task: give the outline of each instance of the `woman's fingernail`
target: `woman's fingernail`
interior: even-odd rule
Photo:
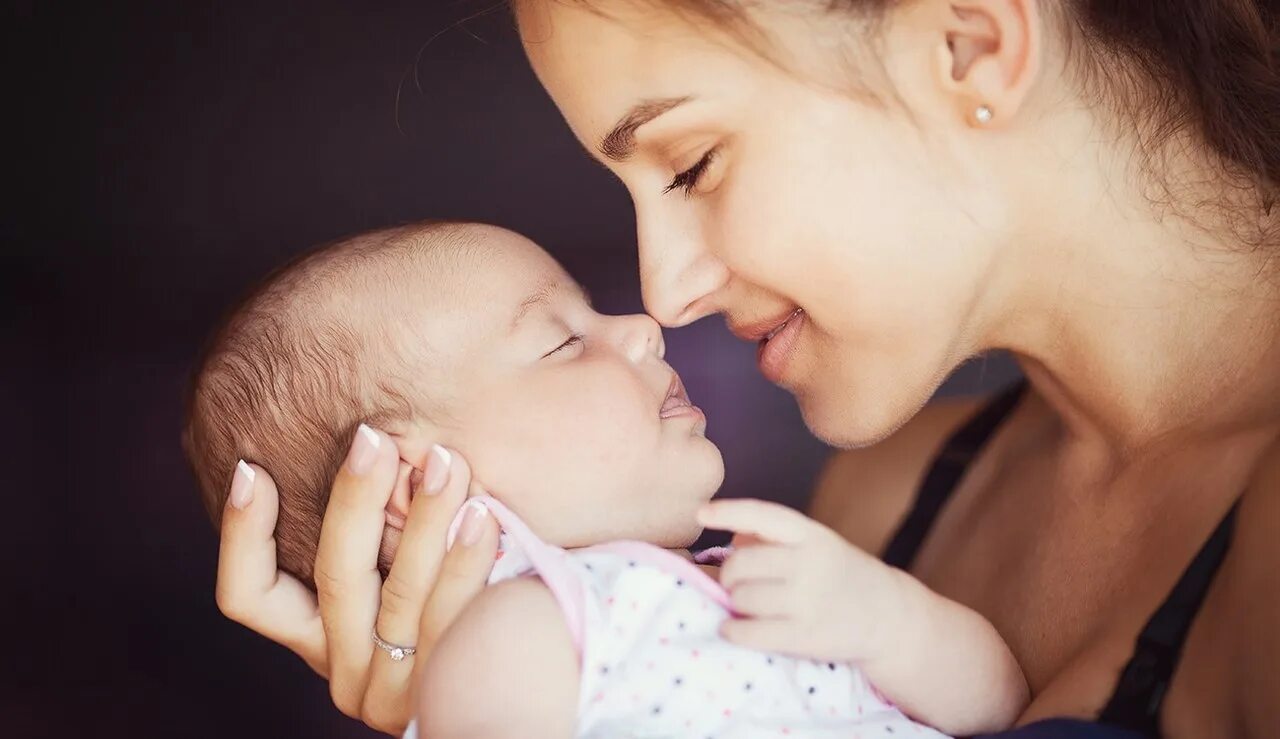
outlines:
[[[371,428],[362,422],[358,428],[347,461],[347,465],[350,472],[356,475],[364,475],[370,471],[376,458],[381,441],[380,436]]]
[[[253,484],[256,473],[242,458],[237,463],[232,482],[228,502],[238,510],[244,510],[253,500]]]
[[[472,499],[465,504],[467,508],[459,532],[459,539],[464,546],[473,545],[479,541],[483,532],[484,524],[489,514],[487,506],[478,500]]]
[[[448,450],[436,443],[431,450],[431,456],[428,461],[424,475],[424,491],[429,495],[435,495],[442,491],[449,478],[452,456]]]

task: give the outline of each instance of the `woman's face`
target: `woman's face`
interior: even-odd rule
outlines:
[[[905,422],[959,363],[983,350],[984,292],[1004,224],[1004,204],[990,187],[977,187],[984,165],[965,145],[974,128],[955,110],[933,109],[924,95],[883,104],[849,89],[864,65],[848,61],[849,49],[861,43],[854,30],[834,27],[833,16],[760,15],[756,24],[769,29],[788,62],[780,64],[649,4],[594,2],[595,11],[573,3],[530,0],[517,5],[522,38],[536,73],[585,148],[623,181],[634,201],[645,305],[662,324],[675,327],[719,311],[737,335],[754,342],[794,316],[759,352],[764,375],[796,395],[810,429],[832,444],[851,446],[876,442]],[[886,90],[938,77],[935,43],[915,32],[920,24],[906,16],[887,24],[878,69]]]

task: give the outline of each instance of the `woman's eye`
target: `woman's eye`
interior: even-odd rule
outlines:
[[[706,170],[717,154],[717,148],[712,148],[706,152],[698,162],[688,169],[676,175],[670,184],[664,188],[663,193],[668,193],[676,189],[683,189],[687,195],[693,193]]]
[[[544,357],[548,357],[565,349],[581,343],[584,338],[580,335],[576,334],[571,336],[559,346],[547,353]]]

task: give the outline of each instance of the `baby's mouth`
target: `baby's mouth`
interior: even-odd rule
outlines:
[[[681,413],[685,409],[695,408],[692,404],[678,374],[673,374],[671,383],[668,389],[667,395],[660,409],[660,417],[665,418]]]

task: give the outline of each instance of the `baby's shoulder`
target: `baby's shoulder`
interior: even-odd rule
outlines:
[[[432,737],[514,737],[571,735],[576,715],[579,672],[576,651],[557,602],[544,583],[534,577],[519,577],[489,586],[478,594],[439,639],[424,665],[417,710],[422,735]]]

